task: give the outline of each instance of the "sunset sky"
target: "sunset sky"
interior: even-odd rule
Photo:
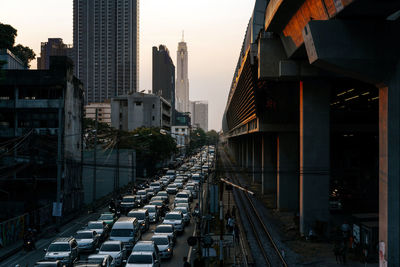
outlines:
[[[221,120],[235,67],[247,25],[256,0],[140,0],[140,48],[139,63],[140,83],[139,90],[151,90],[152,62],[152,46],[166,45],[174,62],[176,62],[177,43],[181,40],[183,30],[188,47],[189,55],[189,68],[190,100],[209,100],[209,129],[221,130]],[[0,22],[11,25],[19,31],[16,42],[31,47],[39,57],[40,43],[45,41],[49,38],[63,38],[65,43],[72,44],[72,0],[16,0],[10,1],[0,0]],[[32,68],[36,68],[36,61],[31,63]]]

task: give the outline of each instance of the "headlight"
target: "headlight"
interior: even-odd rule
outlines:
[[[169,248],[168,247],[167,252],[170,252],[171,250],[171,248]]]

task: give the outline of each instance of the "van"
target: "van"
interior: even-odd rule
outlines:
[[[129,217],[122,217],[116,222],[115,222],[113,226],[111,231],[109,240],[114,240],[123,242],[127,250],[131,250],[136,243],[141,237],[141,232],[140,225],[137,218]]]

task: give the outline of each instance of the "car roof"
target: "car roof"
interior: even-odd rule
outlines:
[[[80,230],[75,233],[92,233],[95,231],[93,230]]]
[[[154,253],[151,251],[135,251],[131,253],[131,257],[133,255],[151,255]]]
[[[129,211],[129,213],[136,213],[136,212],[140,213],[144,213],[148,210],[146,209],[137,209]]]
[[[103,245],[106,244],[121,244],[122,242],[121,241],[113,240],[107,240],[109,241],[105,241],[103,244]]]
[[[174,227],[170,224],[160,224],[155,227],[157,228],[162,226],[163,227],[169,227],[173,228]]]
[[[173,211],[175,210],[169,212],[166,214],[180,214],[183,212],[179,211]]]
[[[69,242],[74,238],[72,237],[58,237],[60,238],[56,238],[52,243],[62,243]]]

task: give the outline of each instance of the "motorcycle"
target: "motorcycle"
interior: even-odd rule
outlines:
[[[34,240],[31,238],[26,238],[28,239],[24,240],[23,247],[25,251],[31,251],[37,248],[35,248]]]

